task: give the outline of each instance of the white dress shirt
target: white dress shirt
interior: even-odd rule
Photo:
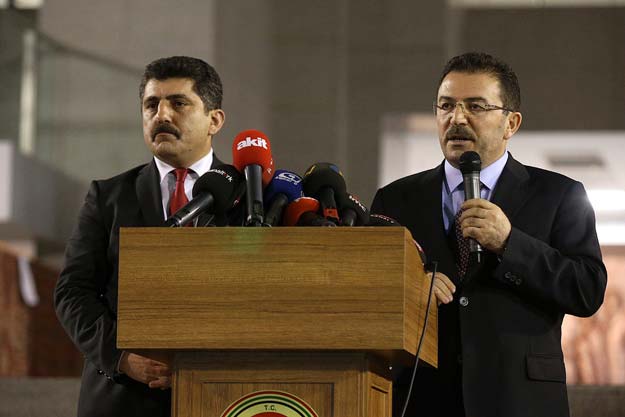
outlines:
[[[175,168],[159,159],[155,155],[154,159],[160,175],[160,184],[164,219],[168,219],[168,214],[169,200],[175,189],[176,177],[174,172]],[[213,161],[213,150],[211,149],[208,154],[190,166],[184,183],[185,193],[189,202],[192,198],[192,191],[196,180],[210,169]]]
[[[446,159],[444,163],[445,175],[442,190],[442,198],[443,218],[445,230],[448,232],[452,222],[457,212],[465,199],[464,196],[463,177],[460,170],[452,166]],[[480,191],[480,195],[482,199],[490,200],[494,189],[505,166],[508,159],[508,152],[506,151],[500,158],[485,168],[480,171],[480,180],[481,184]]]

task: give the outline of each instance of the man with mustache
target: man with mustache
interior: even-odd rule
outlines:
[[[467,416],[474,417],[507,416],[569,416],[566,381],[561,344],[561,325],[564,314],[591,316],[602,304],[607,278],[596,234],[594,213],[581,183],[556,173],[523,165],[507,153],[507,143],[521,126],[520,90],[516,75],[508,65],[487,54],[469,53],[452,58],[446,65],[440,79],[434,108],[440,145],[445,159],[439,167],[400,179],[378,190],[370,211],[392,217],[407,227],[424,249],[428,259],[438,262],[438,272],[434,278],[434,293],[438,302],[438,369],[423,367],[418,370],[407,416]],[[477,151],[482,161],[480,198],[464,201],[463,179],[459,167],[460,156],[467,151]],[[475,239],[487,252],[480,263],[464,264],[460,255],[466,254],[467,238]],[[410,372],[399,376],[395,384],[397,405],[404,405]]]
[[[190,198],[195,181],[212,167],[222,164],[212,152],[212,138],[224,125],[225,115],[221,108],[222,88],[220,79],[215,69],[200,59],[179,56],[159,59],[147,65],[140,86],[140,95],[144,142],[155,157],[150,163],[135,168],[110,179],[92,182],[79,216],[78,223],[67,245],[64,267],[55,288],[55,304],[58,318],[85,358],[77,416],[93,417],[148,416],[169,416],[171,409],[171,368],[167,358],[149,358],[116,349],[117,281],[119,228],[127,226],[159,226]],[[226,219],[215,219],[221,226]]]

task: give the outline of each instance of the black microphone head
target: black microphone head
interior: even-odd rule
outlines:
[[[245,179],[234,166],[225,164],[211,169],[199,178],[194,185],[193,190],[193,198],[202,193],[209,193],[213,195],[214,199],[214,214],[222,214],[229,210],[241,196],[245,189]]]
[[[369,223],[369,211],[357,198],[352,195],[348,193],[343,193],[336,196],[337,203],[340,213],[343,214],[344,210],[348,209],[352,209],[355,213],[357,218],[355,225],[360,226],[365,225]]]
[[[473,151],[466,151],[460,156],[459,163],[460,169],[463,174],[467,174],[471,173],[480,172],[481,170],[481,160],[480,156],[477,152]]]
[[[377,226],[375,227],[382,226],[401,226],[401,224],[392,218],[390,217],[379,214],[370,214],[369,219],[368,226]]]
[[[335,165],[331,163],[316,163],[307,169],[305,174],[304,174],[302,183],[305,195],[307,196],[316,198],[321,189],[328,187],[334,190],[335,194],[346,194],[346,185],[345,180],[339,168]]]

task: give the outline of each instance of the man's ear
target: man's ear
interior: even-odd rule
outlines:
[[[504,139],[509,139],[517,132],[521,125],[522,121],[522,114],[519,112],[510,112],[507,118],[506,123],[504,135]]]
[[[220,109],[212,109],[209,114],[211,121],[208,133],[212,136],[218,133],[223,126],[225,122],[225,113]]]

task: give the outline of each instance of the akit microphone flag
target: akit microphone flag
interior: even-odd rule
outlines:
[[[271,180],[274,173],[270,142],[265,134],[257,130],[246,130],[238,134],[235,138],[232,145],[233,157],[233,164],[240,172],[244,173],[246,180],[246,211],[247,215],[245,224],[248,226],[262,226],[264,222],[264,215],[262,190]]]
[[[274,162],[272,157],[270,141],[264,133],[258,130],[245,130],[236,135],[232,145],[233,161],[233,165],[242,173],[245,167],[251,165],[259,165],[262,169],[262,181],[263,187],[268,185],[274,175]]]

